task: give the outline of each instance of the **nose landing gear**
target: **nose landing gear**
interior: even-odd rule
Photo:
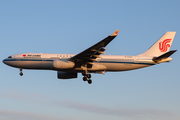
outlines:
[[[20,71],[19,75],[22,76],[23,76],[22,69],[20,68],[19,67]]]

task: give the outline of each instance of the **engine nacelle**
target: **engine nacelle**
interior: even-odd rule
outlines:
[[[53,67],[57,69],[69,69],[74,67],[75,66],[74,62],[68,61],[54,60],[53,63]]]
[[[65,72],[57,71],[57,75],[58,79],[68,79],[77,78],[77,73],[69,72]]]

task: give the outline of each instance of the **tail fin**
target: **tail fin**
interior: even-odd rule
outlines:
[[[158,41],[145,52],[144,53],[139,55],[140,56],[159,56],[169,51],[170,48],[173,41],[174,37],[176,33],[177,32],[166,32]]]

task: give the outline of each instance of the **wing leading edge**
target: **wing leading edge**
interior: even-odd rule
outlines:
[[[104,51],[105,51],[104,47],[108,45],[118,34],[119,30],[116,30],[116,31],[107,37],[96,44],[87,49],[71,58],[70,57],[70,61],[72,61],[76,63],[80,63],[81,65],[84,64],[93,64],[94,61],[96,61],[96,58],[100,58],[100,54],[105,54]]]

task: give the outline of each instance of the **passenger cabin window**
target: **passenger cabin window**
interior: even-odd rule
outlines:
[[[12,56],[7,57],[10,58],[12,58]]]

